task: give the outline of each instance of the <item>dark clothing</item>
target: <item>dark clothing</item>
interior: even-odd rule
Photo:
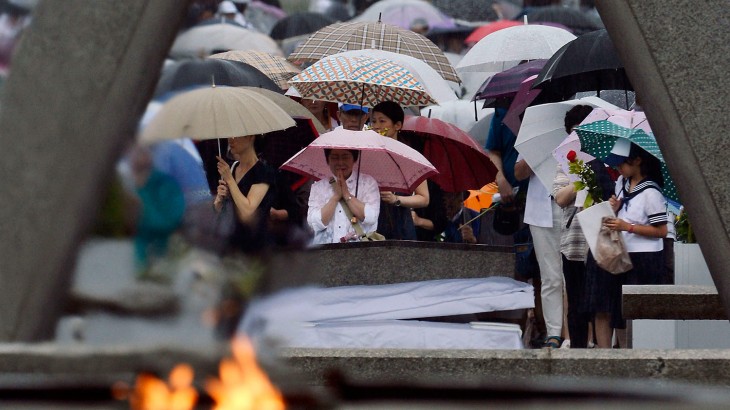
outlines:
[[[583,302],[585,287],[586,264],[582,261],[575,261],[569,260],[562,254],[562,262],[565,285],[568,302],[568,308],[567,317],[571,348],[587,348],[588,336],[588,329],[591,315],[581,310]]]
[[[388,240],[417,240],[416,231],[411,214],[411,209],[406,207],[401,207],[393,205],[389,205],[381,201],[377,228],[377,232],[382,234]],[[395,193],[399,196],[406,196],[409,194],[401,193]]]
[[[248,196],[251,187],[256,184],[263,183],[268,184],[269,188],[257,209],[255,222],[252,224],[245,224],[236,217],[236,224],[231,241],[232,250],[242,251],[246,252],[260,250],[269,244],[268,225],[269,213],[274,201],[276,194],[276,171],[271,167],[261,161],[257,161],[253,167],[245,174],[237,184],[241,192],[244,196]],[[231,169],[233,173],[239,162],[235,162]]]
[[[507,108],[496,108],[491,122],[489,132],[485,144],[485,149],[492,151],[498,151],[501,155],[503,172],[506,179],[513,187],[519,186],[521,191],[526,191],[529,178],[518,182],[514,175],[514,167],[518,156],[518,152],[514,146],[517,136],[503,122]]]
[[[615,194],[615,182],[609,173],[604,163],[597,159],[595,159],[588,162],[588,164],[594,172],[598,185],[601,189],[602,193],[602,198],[605,202],[613,195]],[[571,345],[572,347],[572,340]]]
[[[611,328],[626,328],[626,323],[622,316],[621,303],[623,285],[640,285],[661,284],[665,276],[663,251],[653,252],[629,252],[633,267],[630,271],[620,274],[612,274],[598,267],[591,252],[589,250],[587,265],[585,311],[591,314],[606,312],[611,313]]]
[[[443,190],[435,183],[428,179],[427,181],[429,192],[429,205],[424,208],[415,209],[416,214],[420,217],[431,220],[434,226],[434,230],[429,230],[418,227],[416,229],[417,240],[422,241],[436,241],[437,236],[443,232],[448,222],[445,213],[443,197]]]
[[[461,226],[466,222],[476,218],[479,213],[468,208],[464,207],[457,220],[448,222],[444,231],[445,237],[445,242],[454,243],[464,243],[464,241],[459,228]],[[475,238],[479,238],[480,230],[480,219],[478,218],[469,223],[472,228]]]

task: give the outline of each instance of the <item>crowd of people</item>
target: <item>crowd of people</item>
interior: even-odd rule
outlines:
[[[484,238],[499,235],[510,238],[518,251],[514,276],[534,284],[537,296],[537,321],[541,332],[534,346],[559,348],[568,344],[571,348],[627,346],[621,330],[627,326],[621,315],[621,285],[670,283],[672,276],[666,272],[672,247],[664,243],[672,238],[672,217],[668,216],[659,161],[634,143],[609,163],[594,160],[589,164],[597,176],[605,201],[609,202],[617,217],[607,220],[606,227],[622,234],[634,268],[617,276],[599,267],[584,238],[576,213],[582,210],[576,203],[576,188],[560,167],[552,187],[544,187],[515,147],[516,134],[504,122],[509,101],[497,101],[484,148],[497,171],[496,181],[499,191],[499,214],[518,224],[504,232],[482,212],[464,207],[467,192],[446,192],[432,180],[424,180],[411,191],[382,191],[373,177],[359,171],[360,150],[333,149],[323,152],[332,178],[317,180],[295,177],[268,164],[260,146],[266,143],[266,135],[244,135],[227,139],[220,154],[212,155],[201,148],[197,158],[186,159],[216,170],[217,175],[198,175],[196,181],[207,181],[208,193],[189,201],[190,191],[161,173],[152,170],[150,153],[134,150],[129,161],[136,180],[134,187],[143,209],[136,228],[141,235],[137,252],[143,266],[151,253],[158,254],[165,248],[165,237],[186,221],[182,211],[204,204],[218,215],[231,214],[234,227],[227,237],[224,252],[256,252],[281,246],[308,246],[359,241],[375,231],[387,240],[437,241],[470,244],[486,243]],[[423,143],[401,134],[406,112],[395,101],[383,101],[372,107],[292,97],[307,109],[326,131],[342,128],[354,133],[370,130],[422,152]],[[191,8],[191,17],[230,19],[245,27],[245,1],[197,1]],[[150,194],[151,186],[166,186],[170,196],[179,199],[170,220],[154,219],[155,204],[161,202]],[[591,112],[592,107],[579,104],[564,115],[566,137]],[[416,20],[413,30],[429,30]],[[489,218],[500,218],[496,212]]]

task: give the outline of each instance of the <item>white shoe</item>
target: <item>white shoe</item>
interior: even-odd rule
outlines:
[[[570,339],[565,339],[562,343],[560,347],[562,349],[569,349],[570,347]]]

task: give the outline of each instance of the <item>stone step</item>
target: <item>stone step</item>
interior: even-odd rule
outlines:
[[[275,272],[282,282],[277,287],[304,282],[317,283],[326,286],[377,285],[428,280],[500,276],[513,277],[515,260],[513,247],[406,241],[380,241],[323,245],[309,250],[278,253],[270,260],[270,271]]]
[[[729,320],[722,305],[716,288],[712,286],[672,285],[624,285],[622,292],[623,315],[625,319],[689,320]]]

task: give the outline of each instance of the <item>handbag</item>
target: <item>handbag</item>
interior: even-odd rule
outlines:
[[[343,208],[347,217],[350,221],[360,241],[382,241],[386,239],[381,233],[375,232],[365,233],[357,219],[352,213],[349,207],[344,199],[340,199],[340,204]]]
[[[493,228],[496,233],[503,235],[513,235],[520,229],[520,217],[521,213],[519,207],[514,205],[507,206],[503,204],[499,204],[494,210],[493,223]]]
[[[218,213],[209,202],[205,201],[194,205],[186,212],[185,221],[183,225],[183,236],[192,244],[200,248],[219,253],[226,251],[230,245],[230,241],[235,231],[236,223],[236,216],[234,206],[232,200],[226,200]]]
[[[623,273],[633,268],[631,260],[622,237],[618,231],[614,231],[603,225],[606,219],[610,219],[612,217],[602,217],[602,223],[596,245],[596,253],[594,257],[598,266],[607,271],[613,274],[618,274]]]

